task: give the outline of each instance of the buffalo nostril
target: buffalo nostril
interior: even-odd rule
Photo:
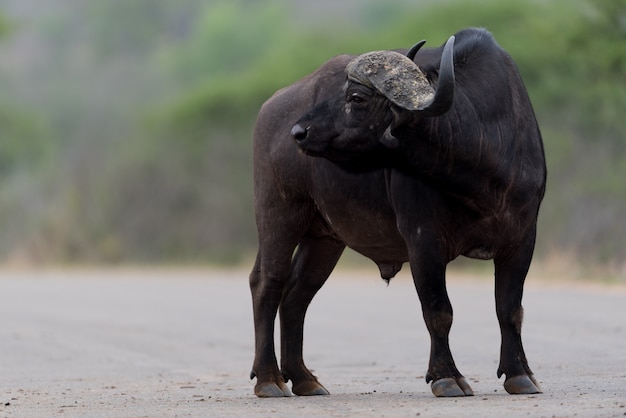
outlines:
[[[297,125],[294,125],[291,131],[291,135],[297,140],[302,140],[306,138],[308,133],[309,127],[304,128],[299,124],[295,124]]]

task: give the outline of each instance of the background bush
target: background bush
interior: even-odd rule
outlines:
[[[613,274],[626,276],[626,125],[623,120],[626,102],[626,0],[542,0],[414,2],[337,1],[227,1],[109,0],[105,1],[51,0],[35,6],[21,0],[2,0],[0,26],[0,223],[0,259],[6,262],[47,263],[237,262],[251,257],[257,245],[252,209],[251,132],[258,107],[276,90],[304,76],[333,55],[407,46],[424,37],[432,47],[443,43],[449,35],[466,26],[485,26],[515,59],[527,85],[543,132],[549,168],[548,190],[540,219],[538,258],[567,255],[588,266],[602,266]]]

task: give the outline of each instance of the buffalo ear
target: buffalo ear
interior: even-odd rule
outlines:
[[[399,142],[398,137],[394,136],[394,132],[408,120],[410,116],[410,112],[395,105],[391,103],[390,108],[392,115],[392,120],[389,126],[388,126],[380,140],[381,143],[388,148],[394,149],[399,146]]]
[[[399,140],[391,134],[391,127],[388,127],[385,131],[383,135],[380,139],[381,144],[390,149],[395,149],[399,147]]]

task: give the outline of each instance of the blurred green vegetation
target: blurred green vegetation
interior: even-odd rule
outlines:
[[[51,0],[37,7],[18,0],[0,0],[0,164],[0,259],[6,262],[43,263],[206,263],[234,263],[250,259],[257,245],[252,206],[251,133],[258,107],[276,90],[309,73],[334,54],[407,47],[424,37],[432,47],[443,43],[449,35],[466,26],[485,26],[515,59],[524,78],[543,131],[549,170],[548,190],[540,218],[537,259],[563,255],[626,277],[626,126],[622,115],[626,109],[626,0],[520,0],[504,2],[498,0],[429,2],[319,1],[313,6],[306,1],[196,0],[110,0],[102,2],[75,0]]]

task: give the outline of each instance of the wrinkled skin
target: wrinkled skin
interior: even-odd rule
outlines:
[[[470,29],[457,33],[454,54],[456,81],[454,99],[449,110],[437,115],[404,110],[392,104],[378,92],[346,79],[345,68],[354,56],[336,56],[311,75],[277,93],[261,108],[254,134],[255,207],[260,249],[250,278],[255,324],[255,356],[251,377],[256,377],[255,394],[262,397],[329,394],[305,365],[302,356],[303,323],[308,305],[332,272],[346,245],[376,262],[385,281],[391,279],[405,262],[409,263],[431,341],[430,359],[426,378],[436,396],[471,396],[473,391],[454,363],[448,341],[453,315],[445,284],[446,265],[460,255],[494,260],[496,311],[502,337],[498,377],[506,374],[505,389],[512,394],[538,393],[541,389],[527,363],[521,338],[523,284],[531,261],[535,241],[537,213],[545,190],[546,169],[541,137],[528,96],[513,62],[485,31]],[[441,48],[420,51],[414,60],[436,87]],[[274,346],[274,323],[277,311],[280,315],[281,360],[279,369]],[[285,384],[291,379],[292,391]]]

